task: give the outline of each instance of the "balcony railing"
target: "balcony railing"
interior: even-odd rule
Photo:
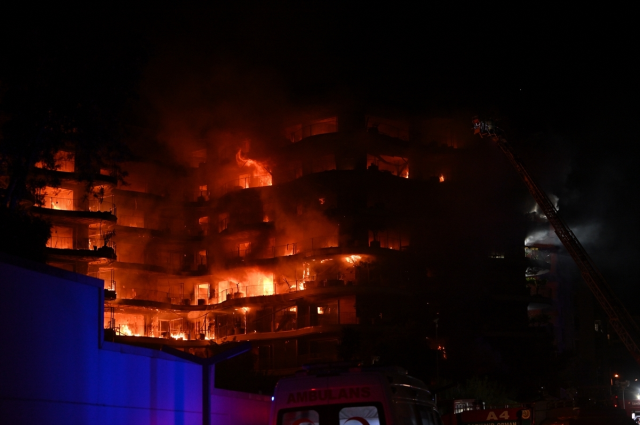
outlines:
[[[241,285],[235,288],[229,288],[222,290],[217,294],[212,290],[209,297],[202,297],[192,291],[186,292],[184,294],[173,291],[139,290],[135,289],[131,289],[121,294],[119,292],[118,297],[124,299],[138,299],[161,302],[165,302],[173,304],[182,305],[186,302],[190,305],[199,305],[199,299],[203,299],[206,305],[215,304],[234,299],[262,296],[274,295],[274,293],[281,293],[271,284],[263,285]],[[298,290],[303,290],[304,285],[301,281],[295,283],[290,289],[283,292],[294,292]]]
[[[403,128],[398,127],[390,124],[380,123],[373,119],[367,122],[367,130],[370,132],[377,133],[385,135],[407,141],[411,140],[410,139],[410,135],[408,130]]]
[[[168,303],[171,303],[172,299],[168,291],[148,290],[133,289],[126,291],[118,292],[118,298],[125,299],[135,299]],[[181,302],[177,302],[174,304],[182,304]]]
[[[270,288],[266,288],[265,285],[242,286],[242,285],[237,288],[231,288],[225,289],[219,292],[215,298],[217,303],[218,303],[234,299],[259,296],[272,295],[274,294],[274,289],[272,284]]]
[[[102,200],[94,199],[81,200],[79,199],[49,196],[45,196],[35,204],[37,207],[49,209],[72,211],[110,212],[111,214],[116,215],[116,208],[113,194],[112,196],[106,197]]]
[[[311,169],[312,173],[319,173],[325,171],[330,171],[336,169],[336,161],[334,156],[332,155],[312,160]]]
[[[118,293],[118,298],[123,299],[131,299],[169,303],[175,305],[188,305],[197,304],[197,299],[194,304],[193,294],[192,294],[174,290],[164,291],[144,289],[130,288],[132,289],[122,290]]]
[[[203,298],[199,296],[192,291],[183,292],[173,290],[167,291],[133,289],[121,290],[118,293],[118,298],[125,299],[133,299],[162,302],[180,305],[198,305],[200,299],[204,299],[206,305],[216,304],[235,299],[264,296],[302,291],[311,286],[321,285],[323,282],[315,282],[315,275],[304,279],[297,279],[286,284],[280,283],[275,285],[271,284],[251,285],[242,285],[221,290],[217,293],[211,291],[209,298]]]
[[[211,191],[207,190],[196,190],[192,191],[183,191],[183,200],[186,202],[203,202],[211,200]]]
[[[48,248],[65,249],[76,249],[95,250],[104,246],[107,246],[115,250],[116,246],[110,237],[98,236],[94,237],[82,238],[59,236],[54,235],[48,240],[46,245]]]
[[[271,174],[265,174],[256,176],[242,177],[229,181],[221,186],[220,191],[221,191],[220,195],[223,195],[234,190],[239,189],[245,189],[257,187],[263,187],[272,185],[272,178]]]
[[[247,258],[262,259],[289,256],[318,249],[327,248],[338,247],[338,235],[331,236],[321,236],[281,245],[277,245],[269,247],[265,250],[252,250],[251,247],[245,248],[238,248],[227,252],[228,259],[239,258]]]

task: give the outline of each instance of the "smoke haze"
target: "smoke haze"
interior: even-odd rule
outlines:
[[[475,114],[499,119],[509,141],[545,191],[558,196],[561,215],[575,231],[607,279],[624,299],[636,297],[634,265],[638,254],[638,189],[637,108],[632,108],[637,97],[636,70],[627,61],[634,51],[632,26],[621,22],[621,13],[607,20],[607,10],[556,10],[551,17],[547,10],[485,10],[494,18],[489,24],[474,11],[446,11],[430,5],[370,7],[331,6],[318,2],[290,3],[241,6],[231,4],[156,8],[152,12],[141,6],[106,14],[113,30],[137,29],[125,34],[140,34],[149,55],[129,124],[159,143],[139,147],[139,153],[188,165],[192,151],[208,147],[223,162],[235,167],[234,157],[239,148],[255,159],[285,142],[282,131],[289,116],[320,115],[331,107],[378,108],[412,118],[451,120],[457,135],[469,130],[468,119]],[[478,210],[487,198],[527,212],[533,205],[517,175],[493,145],[469,137],[456,137],[461,145],[483,152],[486,165],[464,171],[487,173],[495,187],[475,186]],[[42,18],[31,17],[29,22],[4,26],[14,37],[36,27],[40,34],[56,34],[54,23],[72,29],[83,20],[81,15],[57,21],[43,10]],[[139,42],[131,38],[119,44],[122,51],[129,49],[128,42]],[[68,47],[71,39],[59,38],[60,48]],[[443,140],[442,130],[426,139]],[[83,31],[91,31],[86,25],[76,26]],[[422,134],[433,131],[426,124]]]

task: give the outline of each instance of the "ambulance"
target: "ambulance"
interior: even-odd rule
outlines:
[[[270,418],[270,425],[443,425],[430,393],[423,382],[408,375],[406,371],[397,367],[356,367],[323,366],[307,369],[294,376],[280,380],[275,389]]]

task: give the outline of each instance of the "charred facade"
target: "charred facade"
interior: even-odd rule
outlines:
[[[54,227],[48,254],[50,264],[99,277],[105,281],[105,322],[108,338],[148,346],[171,345],[202,356],[212,347],[232,341],[249,341],[253,344],[252,370],[277,375],[289,373],[306,363],[351,359],[373,362],[381,357],[420,356],[429,351],[441,359],[451,347],[460,353],[479,348],[472,361],[461,354],[449,353],[460,374],[478,367],[495,368],[495,353],[508,353],[515,339],[526,336],[528,295],[523,280],[522,242],[526,225],[505,193],[503,178],[479,152],[461,147],[460,139],[434,119],[420,132],[412,122],[351,113],[295,122],[285,127],[279,144],[255,153],[245,140],[236,143],[204,142],[190,151],[188,164],[142,157],[123,166],[129,173],[126,185],[118,185],[106,175],[89,195],[75,188],[72,166],[57,169],[64,184],[46,189],[35,211],[51,218]],[[434,335],[433,319],[442,317],[440,336]],[[494,184],[499,188],[480,195],[478,189]],[[527,361],[506,356],[500,361]]]

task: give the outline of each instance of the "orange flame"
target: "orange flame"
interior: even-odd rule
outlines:
[[[345,260],[349,263],[353,265],[362,258],[358,255],[352,255],[350,256],[345,257]]]
[[[445,179],[444,175],[441,174],[439,178],[440,183],[441,182],[444,182],[445,180]]]
[[[178,332],[176,333],[172,333],[171,336],[173,339],[177,339],[177,340],[181,339],[183,340],[187,339],[185,333],[183,332]]]
[[[274,288],[273,275],[256,269],[253,269],[246,272],[246,274],[240,279],[235,276],[228,277],[225,281],[221,281],[218,285],[218,292],[221,293],[227,291],[234,293],[237,291],[246,292],[245,296],[250,297],[257,296],[274,295]],[[226,299],[219,299],[220,303]]]
[[[446,351],[444,346],[439,345],[438,347],[438,351],[441,351],[443,359],[447,359],[447,356]]]
[[[240,184],[245,188],[253,187],[270,186],[272,185],[272,177],[269,169],[265,163],[244,157],[240,148],[236,155],[236,161],[239,167],[245,167],[251,169],[251,180]]]
[[[120,327],[120,333],[121,335],[132,336],[140,336],[139,333],[134,333],[134,330],[127,324],[121,324]]]

